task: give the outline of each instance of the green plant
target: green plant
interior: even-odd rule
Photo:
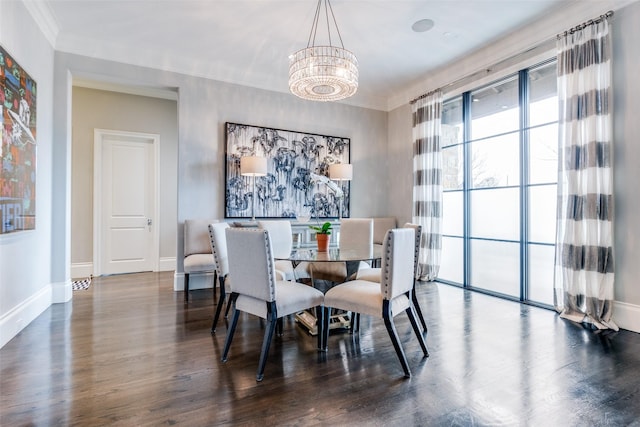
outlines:
[[[329,222],[325,222],[320,226],[310,225],[309,228],[313,230],[318,234],[327,234],[327,235],[331,234],[332,224]]]

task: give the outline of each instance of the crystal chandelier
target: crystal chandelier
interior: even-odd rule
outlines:
[[[319,101],[335,101],[347,98],[355,94],[358,87],[358,77],[357,58],[353,53],[345,49],[334,15],[330,0],[319,0],[310,33],[307,47],[290,55],[289,78],[289,88],[293,94],[303,99]],[[329,45],[315,45],[322,4],[324,5]],[[331,33],[329,15],[329,11],[340,42],[341,47],[333,46],[331,39]]]

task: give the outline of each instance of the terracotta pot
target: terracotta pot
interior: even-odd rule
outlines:
[[[330,234],[316,234],[316,238],[319,252],[325,252],[327,251],[330,238]]]

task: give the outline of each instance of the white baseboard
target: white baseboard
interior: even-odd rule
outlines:
[[[36,293],[8,312],[0,318],[0,349],[23,329],[40,315],[51,305],[52,299],[52,286],[44,286],[41,290]]]
[[[73,291],[72,286],[72,282],[70,279],[63,282],[59,282],[51,284],[52,292],[52,303],[64,303],[70,301],[72,298],[72,293]]]
[[[614,301],[613,306],[613,320],[620,328],[638,333],[640,333],[640,306]]]
[[[93,262],[85,262],[83,263],[72,263],[70,270],[71,278],[85,278],[93,275]]]
[[[172,271],[176,270],[176,268],[177,262],[175,257],[161,257],[159,261],[159,271]]]
[[[84,278],[93,275],[93,271],[94,271],[92,262],[85,262],[81,263],[71,263],[71,278]],[[164,257],[159,259],[159,271],[172,271],[176,270],[177,261],[175,257]]]
[[[190,290],[198,289],[213,288],[214,273],[191,273],[190,276],[189,286]],[[178,273],[177,271],[174,275],[174,291],[184,291],[184,273]]]

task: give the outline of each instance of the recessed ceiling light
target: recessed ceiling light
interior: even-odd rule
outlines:
[[[412,30],[415,32],[424,32],[428,31],[434,27],[434,21],[430,19],[423,19],[416,21],[412,26]]]

